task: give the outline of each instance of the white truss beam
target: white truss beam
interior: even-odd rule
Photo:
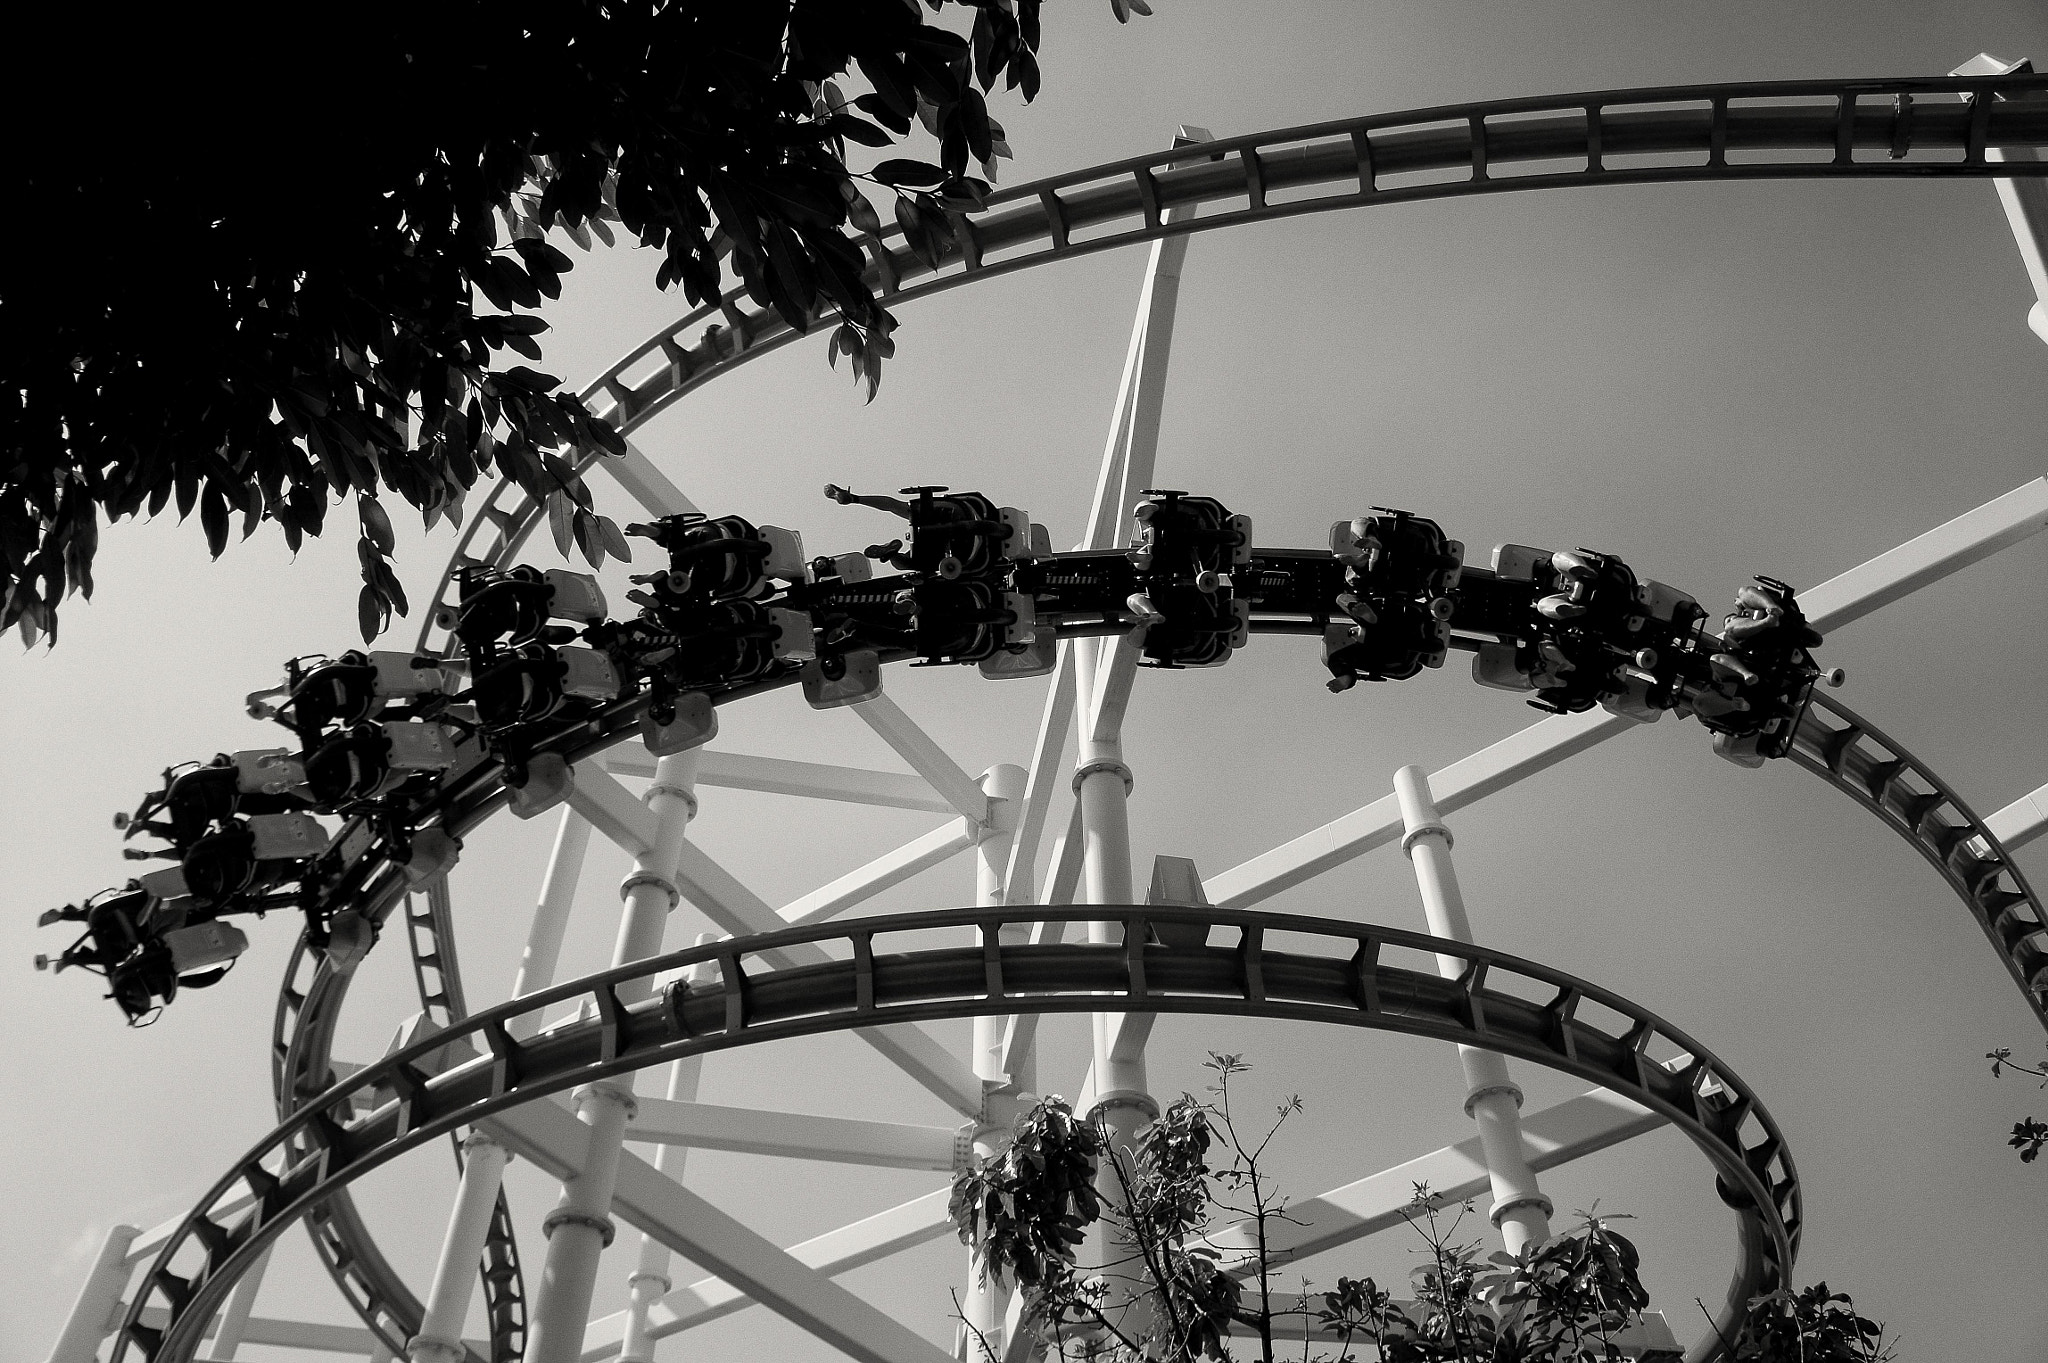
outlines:
[[[721,1279],[836,1349],[864,1363],[949,1363],[949,1356],[903,1324],[746,1227],[743,1223],[675,1182],[645,1161],[625,1151],[620,1157],[611,1206],[617,1214],[683,1256],[714,1271]],[[510,1149],[557,1178],[568,1179],[579,1173],[589,1141],[586,1127],[554,1103],[528,1103],[487,1118],[480,1124]]]
[[[634,857],[643,857],[654,849],[658,820],[641,798],[625,787],[599,761],[586,761],[573,767],[567,803],[597,831]]]
[[[1837,628],[2016,543],[2048,527],[2048,477],[2028,483],[1804,593],[1800,599],[1815,627],[1823,632]],[[1402,828],[1395,800],[1389,795],[1220,874],[1208,884],[1214,902],[1223,907],[1246,908],[1395,839]],[[1429,776],[1441,812],[1452,813],[1605,740],[1637,727],[1633,721],[1598,710],[1547,719]]]
[[[1985,818],[1985,825],[1996,839],[2010,852],[2031,842],[2048,832],[2048,785],[2045,785]]]
[[[240,1339],[243,1345],[264,1346],[367,1357],[374,1353],[380,1341],[365,1327],[324,1324],[251,1316]],[[141,1324],[162,1330],[169,1322],[169,1312],[163,1307],[146,1307],[141,1316]],[[473,1351],[484,1358],[490,1357],[490,1340],[470,1339],[463,1342]],[[208,1324],[202,1338],[215,1338],[219,1321]]]
[[[850,707],[959,814],[977,824],[989,823],[989,801],[976,779],[963,770],[939,745],[886,694],[879,693]]]
[[[821,1275],[836,1276],[954,1232],[947,1213],[951,1189],[941,1189],[789,1248],[788,1256]],[[755,1304],[745,1294],[720,1278],[709,1277],[670,1292],[649,1311],[649,1337],[660,1338],[703,1324]],[[619,1353],[626,1321],[625,1312],[590,1322],[581,1363],[598,1363]]]
[[[949,814],[957,811],[922,778],[916,775],[706,750],[700,753],[698,785],[750,790],[800,797]],[[605,765],[616,775],[652,777],[655,762],[644,751],[628,747],[608,752]]]
[[[892,887],[975,846],[982,830],[963,818],[937,828],[839,878],[786,906],[780,915],[787,925],[805,925],[830,919]]]
[[[628,1141],[728,1150],[743,1153],[907,1169],[951,1171],[954,1159],[955,1128],[845,1118],[643,1098],[626,1132]]]
[[[1005,902],[1011,904],[1032,903],[1038,850],[1054,793],[1065,773],[1062,765],[1076,702],[1076,651],[1084,641],[1068,640],[1058,646],[1056,667],[1049,686],[1028,770],[1027,785],[1016,836],[1005,875]]]
[[[1072,904],[1080,880],[1082,856],[1081,809],[1078,803],[1072,808],[1068,827],[1055,843],[1045,903],[1049,907],[1060,907]],[[1012,1015],[1006,1019],[1000,1066],[1002,1072],[1013,1075],[1024,1073],[1035,1045],[1035,1034],[1041,1015],[1034,1013]],[[1058,921],[1040,921],[1031,924],[1029,940],[1031,945],[1056,944],[1062,939],[1066,924]]]
[[[981,1083],[968,1066],[920,1028],[908,1023],[858,1030],[855,1034],[877,1049],[929,1091],[967,1117],[978,1117],[981,1105]],[[686,843],[674,876],[681,893],[728,933],[738,936],[781,930],[790,926],[773,909],[694,844]],[[822,947],[808,943],[764,955],[773,965],[816,964],[830,959]]]
[[[609,474],[634,500],[656,517],[700,511],[697,507],[629,438],[624,455],[603,457],[597,461],[597,466]]]
[[[2048,185],[2034,178],[2011,178],[1992,181],[2006,215],[2036,297],[2028,316],[2029,326],[2044,342],[2048,342]],[[2006,62],[1989,54],[1980,54],[1951,73],[1955,75],[1998,75],[2026,69],[2025,62]],[[2040,161],[2037,148],[1986,148],[1986,159],[1996,162]],[[2040,99],[2039,94],[2021,98]]]

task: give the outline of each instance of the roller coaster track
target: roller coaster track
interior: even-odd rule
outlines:
[[[977,1015],[1102,1010],[1215,1014],[1332,1023],[1484,1047],[1592,1081],[1652,1109],[1683,1131],[1715,1167],[1720,1194],[1739,1215],[1742,1260],[1729,1309],[1785,1280],[1798,1248],[1803,1212],[1798,1177],[1778,1128],[1740,1079],[1690,1037],[1636,1004],[1561,972],[1485,948],[1375,925],[1235,910],[1090,905],[1068,910],[967,910],[870,918],[851,926],[804,928],[698,946],[611,970],[487,1010],[404,1046],[304,1102],[218,1181],[165,1244],[131,1303],[111,1360],[119,1363],[135,1345],[151,1363],[189,1360],[233,1282],[283,1230],[356,1179],[429,1139],[496,1118],[546,1095],[685,1056],[825,1032]],[[1121,921],[1123,944],[1001,941],[1002,926]],[[716,984],[670,983],[645,1004],[622,1006],[619,985],[668,975],[700,962],[716,963]],[[579,1005],[579,1020],[515,1042],[507,1023],[567,1001]],[[832,943],[844,954],[814,965],[777,966],[791,946]],[[1203,946],[1155,942],[1155,926],[1203,927]],[[974,945],[917,946],[947,929],[976,933]],[[1456,979],[1438,974],[1431,956],[1463,963]],[[254,1200],[231,1220],[213,1213],[248,1194]],[[168,1312],[161,1328],[141,1324],[151,1306]],[[904,949],[877,948],[894,936]]]
[[[1181,147],[998,192],[982,213],[954,218],[956,244],[933,269],[906,248],[898,228],[867,240],[869,285],[892,304],[1034,265],[1174,235],[1342,208],[1520,190],[1584,185],[1805,178],[1981,177],[2048,174],[2048,164],[1990,160],[1991,148],[2048,144],[2048,77],[2009,76],[1918,80],[1791,82],[1635,89],[1453,106],[1351,119]],[[2035,1012],[2048,1027],[2048,947],[2040,902],[1984,825],[1930,770],[1844,708],[1823,699],[1801,725],[1793,759],[1876,813],[1936,867],[1977,919]],[[583,391],[586,400],[628,435],[691,390],[800,336],[737,291],[690,314],[631,352]],[[343,1179],[308,1213],[322,1259],[371,1329],[398,1353],[419,1319],[419,1303],[381,1254],[351,1205]],[[310,981],[302,950],[280,995],[274,1065],[281,1117],[289,1120],[334,1078],[328,1049],[348,979],[321,967]],[[470,520],[435,598],[449,604],[455,570],[468,562],[506,566],[539,523],[540,508],[503,479]],[[424,1007],[433,1023],[455,1024],[463,1014],[444,899],[406,917]],[[518,1358],[524,1333],[516,1251],[502,1197],[490,1233],[485,1276],[494,1363]],[[442,813],[443,828],[459,832],[493,811],[505,797],[494,768],[479,767]],[[580,757],[625,737],[638,710],[631,704],[565,732],[555,749]],[[381,864],[357,881],[358,905],[380,922],[404,893],[396,868]],[[430,610],[420,648],[445,654],[449,638]],[[304,1136],[286,1155],[301,1163],[324,1150]],[[575,466],[583,473],[599,461],[586,453]]]
[[[1952,887],[1978,923],[2038,1017],[2048,1008],[2048,936],[2041,904],[2020,869],[1983,821],[1930,769],[1878,729],[1834,699],[1818,694],[1796,732],[1791,758],[1875,814],[1917,850]]]
[[[865,283],[891,305],[1042,264],[1160,238],[1325,211],[1423,200],[1572,186],[1802,179],[2048,176],[2048,162],[1991,160],[1993,148],[2048,146],[2048,75],[1740,83],[1630,89],[1454,105],[1346,119],[1194,144],[1037,181],[992,194],[983,212],[954,215],[955,242],[934,269],[907,247],[897,226],[866,239]],[[626,435],[708,381],[801,337],[779,315],[734,289],[713,306],[699,307],[628,354],[582,391],[586,402]],[[466,562],[506,563],[539,524],[540,507],[504,478],[469,522],[434,599],[450,605],[454,571]],[[429,610],[419,647],[445,651],[446,632]],[[601,456],[585,451],[574,467],[586,472]]]
[[[345,1189],[310,1210],[306,1219],[316,1253],[345,1299],[394,1356],[402,1358],[423,1317],[423,1306],[377,1245]],[[342,978],[327,970],[315,971],[303,935],[288,965],[273,1024],[273,1086],[282,1118],[335,1081],[330,1053],[333,1024],[339,1020]],[[420,893],[404,897],[404,916],[422,1009],[431,1026],[448,1027],[465,1016],[444,878]],[[487,1233],[481,1274],[491,1346],[488,1363],[516,1363],[524,1354],[525,1312],[523,1282],[510,1208],[501,1189]],[[459,1170],[462,1160],[460,1138],[452,1138]],[[312,979],[301,988],[298,982],[311,971]],[[487,1363],[472,1351],[472,1363]]]

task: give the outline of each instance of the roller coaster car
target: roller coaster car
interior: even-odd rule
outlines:
[[[718,690],[755,681],[769,674],[778,662],[801,664],[815,653],[815,630],[809,613],[742,599],[694,608],[662,603],[657,595],[635,591],[629,598],[644,606],[639,620],[597,628],[590,637],[611,653],[631,660],[630,666],[654,677],[657,691]]]
[[[1449,594],[1456,588],[1463,565],[1463,544],[1448,539],[1435,522],[1390,508],[1373,508],[1378,514],[1335,523],[1329,536],[1332,554],[1344,567],[1345,590],[1335,600],[1351,622],[1329,624],[1324,632],[1324,662],[1333,674],[1331,689],[1341,691],[1361,680],[1402,680],[1416,675],[1423,667],[1441,667],[1448,653],[1454,604]]]
[[[511,650],[473,675],[469,696],[486,731],[498,732],[547,719],[575,703],[599,703],[615,699],[622,691],[621,679],[610,658],[598,650],[578,647],[556,648],[534,642]]]
[[[928,664],[980,662],[1014,646],[1029,647],[1035,640],[1033,601],[1028,595],[1006,591],[1001,583],[963,577],[950,580],[934,579],[918,583],[911,591],[913,607],[911,645]]]
[[[1619,558],[1582,549],[1552,552],[1509,543],[1494,550],[1494,574],[1502,581],[1528,583],[1532,602],[1514,640],[1482,645],[1474,662],[1474,680],[1502,689],[1535,691],[1530,705],[1554,713],[1577,713],[1610,699],[1638,708],[1647,705],[1648,688],[1628,676],[1627,667],[1645,647],[1653,610],[1681,613],[1689,599],[1657,584],[1642,585]]]
[[[564,643],[575,637],[576,631],[565,626],[549,627],[551,618],[596,623],[606,616],[606,601],[594,577],[560,570],[541,571],[522,564],[502,571],[483,568],[466,568],[459,577],[459,605],[451,612],[443,612],[439,622],[460,640],[473,661],[488,663],[500,648],[515,648],[532,643]]]
[[[1331,554],[1345,565],[1347,586],[1362,597],[1418,597],[1429,599],[1445,596],[1457,586],[1465,553],[1461,542],[1449,539],[1434,521],[1397,509],[1374,507],[1375,514],[1333,524],[1330,535]]]
[[[87,931],[54,961],[39,955],[35,965],[60,971],[75,966],[106,976],[113,997],[134,1026],[175,995],[178,987],[204,987],[219,980],[248,945],[246,936],[235,926],[211,919],[187,922],[187,901],[165,901],[133,882],[124,890],[86,903],[46,912],[39,922],[86,921]]]
[[[300,659],[289,660],[283,700],[271,705],[267,698],[280,692],[258,692],[249,697],[249,712],[260,718],[277,718],[299,735],[303,744],[311,745],[332,726],[358,723],[373,717],[394,700],[411,700],[443,693],[447,680],[436,661],[404,652],[381,651],[350,651],[307,668]]]
[[[738,515],[709,519],[699,513],[685,513],[627,527],[626,534],[648,538],[670,555],[667,571],[634,576],[633,581],[651,587],[656,598],[666,605],[689,604],[702,605],[762,597],[774,590],[772,580],[805,582],[806,570],[801,541],[796,532],[772,526],[756,526]]]
[[[391,722],[358,724],[329,739],[306,758],[304,769],[309,790],[319,806],[331,810],[356,801],[375,798],[397,789],[419,773],[447,771],[456,761],[455,746],[446,729],[435,722]]]
[[[183,891],[198,908],[225,912],[238,897],[279,887],[297,879],[306,864],[325,853],[330,839],[326,829],[307,813],[280,813],[233,820],[220,831],[204,835],[185,850],[180,862]]]
[[[1129,597],[1129,610],[1149,626],[1144,638],[1143,661],[1149,666],[1172,668],[1221,665],[1249,639],[1250,602],[1237,598],[1231,572],[1250,563],[1251,518],[1230,513],[1218,500],[1173,491],[1148,489],[1133,514],[1139,526],[1138,542],[1132,556],[1141,590]]]
[[[302,763],[279,748],[218,755],[212,762],[167,776],[165,788],[146,797],[133,814],[116,816],[116,826],[124,829],[124,839],[142,832],[164,838],[180,850],[239,814],[268,814],[303,810],[309,806]]]
[[[1721,649],[1708,655],[1708,676],[1685,689],[1682,700],[1714,736],[1714,751],[1739,765],[1754,767],[1790,751],[1796,728],[1818,679],[1840,683],[1840,672],[1822,673],[1810,653],[1824,638],[1808,624],[1789,584],[1759,575],[1755,585],[1738,588],[1736,610],[1725,617]]]
[[[903,571],[947,581],[1001,572],[1009,563],[1028,560],[1035,554],[1028,514],[1015,508],[1000,507],[980,492],[950,492],[943,486],[901,488],[902,496],[861,495],[828,483],[824,494],[842,505],[860,504],[901,516],[909,523],[906,539],[868,548],[867,555]]]

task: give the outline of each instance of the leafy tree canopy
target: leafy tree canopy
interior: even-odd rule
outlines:
[[[571,259],[546,238],[554,227],[581,246],[623,231],[664,253],[658,279],[699,305],[716,299],[729,276],[801,330],[827,318],[872,393],[894,321],[861,281],[860,238],[881,228],[857,178],[891,189],[913,245],[937,250],[948,210],[977,204],[1005,143],[986,96],[998,88],[1037,93],[1040,0],[458,0],[403,5],[374,0],[346,7],[164,7],[115,18],[87,7],[52,13],[36,53],[47,81],[15,83],[7,97],[15,141],[16,202],[59,229],[8,251],[0,268],[1,626],[55,638],[58,602],[73,588],[89,596],[100,520],[196,509],[212,551],[272,520],[295,549],[339,499],[358,503],[366,640],[407,607],[391,564],[387,490],[435,521],[460,516],[464,491],[493,469],[548,503],[559,538],[595,561],[624,547],[569,468],[575,450],[622,448],[621,438],[550,377],[501,353],[538,360],[536,306],[558,294]],[[857,176],[847,166],[915,136],[936,141],[933,162],[890,156]],[[1116,17],[1146,11],[1140,0],[1114,0]]]

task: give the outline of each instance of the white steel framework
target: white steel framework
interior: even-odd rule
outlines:
[[[729,1107],[696,1101],[700,1057],[674,1062],[663,1099],[637,1097],[629,1075],[579,1087],[573,1112],[543,1100],[499,1112],[473,1126],[420,1330],[406,1343],[412,1363],[454,1363],[488,1343],[459,1337],[505,1161],[517,1155],[561,1181],[526,1355],[536,1363],[652,1359],[655,1342],[753,1304],[764,1305],[850,1357],[880,1363],[943,1359],[947,1354],[835,1280],[848,1271],[948,1233],[944,1187],[796,1246],[779,1247],[683,1185],[691,1146],[942,1174],[1001,1147],[1009,1118],[1034,1086],[1036,1015],[977,1017],[969,1055],[957,1056],[909,1022],[861,1029],[862,1038],[962,1118],[956,1127]],[[684,899],[733,937],[822,923],[961,853],[974,853],[973,903],[987,909],[1024,904],[1130,906],[1136,899],[1126,802],[1137,785],[1120,743],[1143,628],[1117,638],[1063,642],[1028,763],[970,774],[886,695],[848,708],[895,752],[909,772],[866,770],[708,750],[651,760],[629,748],[575,767],[510,999],[551,987],[592,832],[634,858],[612,960],[620,967],[661,954],[666,917]],[[1306,1256],[1398,1225],[1416,1181],[1456,1199],[1491,1190],[1494,1218],[1511,1250],[1548,1230],[1537,1174],[1663,1126],[1664,1116],[1604,1088],[1529,1114],[1499,1054],[1461,1047],[1475,1136],[1297,1203],[1279,1247]],[[1433,774],[1404,767],[1392,793],[1205,881],[1188,865],[1158,867],[1149,903],[1247,908],[1399,838],[1413,863],[1430,931],[1451,943],[1473,942],[1450,860],[1449,815],[1635,725],[1598,711],[1546,720]],[[940,814],[940,825],[777,910],[685,836],[706,788],[729,788]],[[1120,544],[1128,510],[1152,477],[1185,236],[1165,231],[1193,209],[1152,205],[1148,222],[1155,238],[1082,547]],[[1836,629],[2048,527],[2048,479],[2039,479],[1837,576],[1802,596],[1818,629]],[[1126,1143],[1153,1113],[1144,1062],[1155,1012],[1098,1012],[1082,1103]],[[103,1242],[49,1363],[86,1363],[118,1320],[131,1277],[179,1232],[175,1222],[151,1232],[117,1226]],[[219,1360],[252,1343],[388,1358],[378,1331],[309,1325],[255,1315],[261,1265],[246,1274],[207,1333]],[[2030,323],[2048,341],[2048,192],[2040,179],[1996,181],[2038,294]],[[1015,1306],[969,1263],[961,1284],[964,1319],[1008,1361],[1027,1357]],[[657,515],[696,508],[635,445],[604,468]],[[2048,785],[1982,820],[1983,833],[2010,851],[2048,832]],[[617,1213],[644,1232],[630,1279],[602,1284],[596,1274]],[[1042,894],[1035,875],[1060,784],[1074,789],[1072,816],[1049,852]],[[832,956],[802,941],[767,954],[779,966],[827,964]],[[1064,920],[1044,920],[1004,942],[1058,942]],[[1231,148],[1259,203],[1260,163],[1248,144]],[[679,1286],[669,1276],[672,1252],[714,1274]],[[621,415],[644,420],[628,384],[606,380]],[[1122,916],[1086,925],[1090,942],[1121,942]],[[505,1024],[522,1041],[544,1029],[538,1009]],[[620,1005],[649,996],[649,979],[620,982]],[[216,1218],[258,1199],[248,1194],[213,1205]],[[1440,968],[1454,980],[1467,963],[1445,955]],[[1226,1248],[1250,1234],[1240,1226],[1217,1237]],[[457,1043],[441,1059],[451,1069],[466,1057]],[[617,777],[652,779],[641,795]]]

